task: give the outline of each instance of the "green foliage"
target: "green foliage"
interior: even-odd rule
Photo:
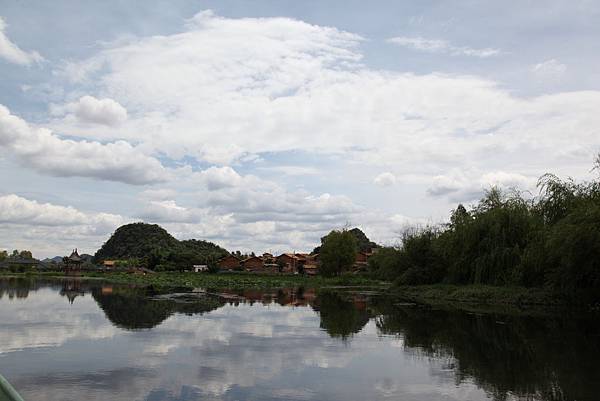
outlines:
[[[403,255],[402,249],[391,247],[385,247],[380,249],[372,256],[368,259],[368,267],[369,271],[374,272],[380,278],[386,280],[394,280],[404,271],[400,271],[400,267],[402,264],[401,260]]]
[[[8,252],[6,250],[2,250],[1,252],[0,250],[0,262],[8,258]]]
[[[530,204],[523,199],[519,193],[515,192],[505,195],[498,189],[492,188],[473,210],[465,215],[463,211],[458,210],[453,214],[454,218],[450,226],[442,236],[442,248],[448,261],[448,281],[456,283],[468,283],[502,285],[514,284],[519,274],[518,268],[521,261],[521,255],[528,243],[530,236],[536,225],[535,217],[531,212]]]
[[[190,240],[178,241],[160,226],[143,223],[134,223],[119,227],[109,239],[95,255],[94,259],[98,262],[104,260],[123,260],[128,261],[125,267],[132,267],[129,265],[143,266],[160,271],[179,270],[190,269],[193,264],[209,264],[226,255],[227,251],[211,242],[199,240]]]
[[[358,228],[353,228],[347,231],[355,238],[358,252],[368,252],[372,250],[380,247],[379,245],[369,239],[363,231]],[[313,253],[321,253],[321,246],[317,246],[319,247],[314,248]],[[321,243],[322,245],[326,237],[321,237]]]
[[[429,227],[423,230],[408,231],[403,235],[402,246],[399,269],[402,272],[398,279],[398,283],[411,285],[418,284],[428,284],[441,281],[446,271],[446,265],[439,249],[440,242],[438,240],[439,235],[438,231]]]
[[[572,292],[576,290],[595,291],[595,297],[600,297],[600,204],[585,208],[581,208],[569,214],[552,228],[548,236],[547,245],[548,264],[550,269],[548,277],[551,284],[556,288],[564,292]]]
[[[23,250],[19,252],[19,256],[24,259],[29,259],[33,258],[32,253],[32,252],[27,250]]]
[[[357,251],[357,243],[355,238],[350,231],[344,229],[340,231],[336,230],[331,231],[322,241],[319,257],[320,261],[319,272],[326,277],[330,277],[338,275],[345,271],[349,270],[355,262]]]
[[[439,248],[439,231],[431,227],[423,229],[414,229],[405,231],[402,240],[402,246],[398,248],[386,247],[379,249],[368,261],[369,270],[381,279],[394,280],[402,284],[426,284],[438,282],[443,278],[446,268],[443,257]]]
[[[176,247],[180,243],[160,226],[143,223],[134,223],[122,226],[117,229],[105,244],[96,253],[94,257],[98,261],[102,260],[113,259],[143,258],[154,251],[171,249]]]
[[[404,235],[400,248],[381,248],[369,261],[370,270],[375,277],[388,280],[395,279],[400,284],[420,284],[442,282],[460,284],[478,284],[504,286],[548,287],[563,294],[584,294],[600,300],[600,181],[578,183],[571,179],[562,180],[551,174],[546,174],[539,179],[540,196],[536,198],[526,199],[516,190],[504,192],[497,188],[490,189],[480,201],[468,210],[460,204],[451,214],[450,222],[437,230],[432,229],[416,230]],[[600,169],[600,155],[594,168]]]

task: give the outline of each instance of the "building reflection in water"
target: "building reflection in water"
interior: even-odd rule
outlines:
[[[246,399],[250,391],[258,391],[260,384],[276,386],[282,383],[269,382],[273,376],[281,381],[308,380],[297,385],[303,388],[319,381],[306,366],[321,366],[313,372],[338,369],[357,383],[344,385],[364,397],[377,400],[377,394],[355,387],[371,373],[378,377],[368,388],[390,397],[398,397],[409,384],[418,366],[430,366],[423,374],[461,388],[483,388],[484,395],[468,395],[470,399],[595,400],[600,376],[597,362],[600,358],[600,330],[597,315],[540,312],[498,313],[469,312],[403,304],[397,300],[360,292],[322,291],[306,288],[290,288],[267,291],[251,290],[201,290],[171,294],[151,288],[136,288],[66,279],[55,283],[26,280],[0,280],[0,295],[4,300],[23,299],[42,288],[51,288],[67,298],[71,305],[84,308],[89,316],[89,301],[98,305],[114,330],[102,326],[102,322],[79,324],[70,335],[83,341],[87,338],[101,338],[92,348],[100,353],[121,347],[122,354],[113,354],[111,363],[124,365],[115,376],[127,382],[154,380],[151,391],[156,399],[178,399],[152,371],[124,358],[129,354],[149,359],[162,371],[169,366],[173,373],[169,378],[178,382],[190,380],[177,366],[196,366],[202,374],[196,379],[212,387],[222,384],[220,399]],[[46,380],[51,387],[53,378],[35,376],[35,382],[24,379],[15,383],[37,389]],[[181,387],[180,391],[191,391],[188,399],[204,399],[197,392]],[[290,399],[294,398],[265,396],[261,399]],[[89,332],[76,332],[88,326],[94,328]],[[354,367],[350,372],[342,369],[350,364]],[[333,392],[328,399],[340,400]],[[90,356],[89,363],[100,363]],[[226,360],[233,365],[220,366]],[[109,380],[107,375],[95,380]],[[345,399],[354,399],[351,392]],[[298,359],[297,367],[290,361]],[[91,297],[78,298],[89,293]]]

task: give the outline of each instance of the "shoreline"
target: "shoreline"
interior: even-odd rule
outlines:
[[[0,272],[0,277],[73,279],[100,280],[117,284],[130,284],[144,286],[183,288],[238,289],[265,289],[299,287],[307,287],[319,289],[334,288],[346,288],[375,289],[383,295],[410,302],[436,307],[450,307],[458,309],[506,309],[514,311],[541,310],[598,310],[598,305],[592,305],[580,302],[578,303],[543,288],[503,287],[480,285],[457,285],[445,284],[401,286],[363,276],[345,275],[329,278],[318,276],[281,275],[271,275],[251,273],[233,273],[219,274],[164,272],[142,275],[120,272],[94,272],[84,273],[78,276],[66,276],[60,272],[37,272],[20,273]]]

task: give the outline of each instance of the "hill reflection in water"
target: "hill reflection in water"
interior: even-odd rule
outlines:
[[[137,392],[117,399],[189,400],[202,399],[361,399],[399,399],[403,395],[408,399],[469,399],[595,400],[600,376],[597,362],[600,356],[600,330],[596,315],[470,313],[453,309],[446,310],[403,304],[396,300],[360,292],[295,289],[231,291],[161,292],[151,288],[137,288],[85,281],[4,280],[0,281],[0,318],[6,318],[7,324],[0,328],[0,363],[13,373],[15,381],[34,401],[44,385],[51,390],[68,382],[74,388],[86,387],[84,383],[99,383],[120,388],[129,383],[136,383]],[[33,301],[41,295],[61,294],[60,317],[71,310],[76,317],[93,319],[73,326],[68,338],[60,341],[56,338],[68,323],[52,325],[54,339],[41,341],[44,322],[19,323],[10,307],[16,303],[24,307],[30,303],[37,308],[48,303]],[[88,348],[85,360],[75,357],[69,360],[75,371],[58,356],[48,357],[45,364],[55,367],[42,375],[28,360],[32,347],[56,347],[72,353],[83,340]],[[95,316],[91,302],[96,304],[110,323],[111,329]],[[32,338],[18,346],[14,345],[18,335]],[[10,347],[2,342],[2,336],[14,336]],[[334,386],[345,385],[347,390],[336,392]],[[321,381],[335,371],[328,384]],[[185,386],[200,382],[200,388]],[[166,376],[157,373],[171,368]],[[132,354],[141,362],[129,360]],[[93,388],[100,395],[103,389]]]

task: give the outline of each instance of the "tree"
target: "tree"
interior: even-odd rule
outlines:
[[[8,258],[8,252],[6,250],[2,250],[1,252],[0,250],[0,261],[2,261]]]
[[[26,250],[22,250],[21,252],[20,250],[19,256],[23,259],[30,259],[32,258],[32,254],[31,251]]]
[[[372,249],[380,248],[380,245],[372,241],[365,235],[363,231],[358,228],[353,228],[347,231],[354,237],[356,241],[357,249],[360,252],[368,252],[374,250]],[[318,246],[314,248],[312,253],[317,254],[315,253],[320,253],[321,246]],[[322,244],[325,238],[324,236],[321,240],[321,244]]]
[[[340,231],[336,230],[331,231],[323,240],[319,257],[321,263],[319,269],[319,271],[322,275],[332,277],[350,269],[355,262],[357,251],[357,245],[356,240],[350,231],[345,229]]]

